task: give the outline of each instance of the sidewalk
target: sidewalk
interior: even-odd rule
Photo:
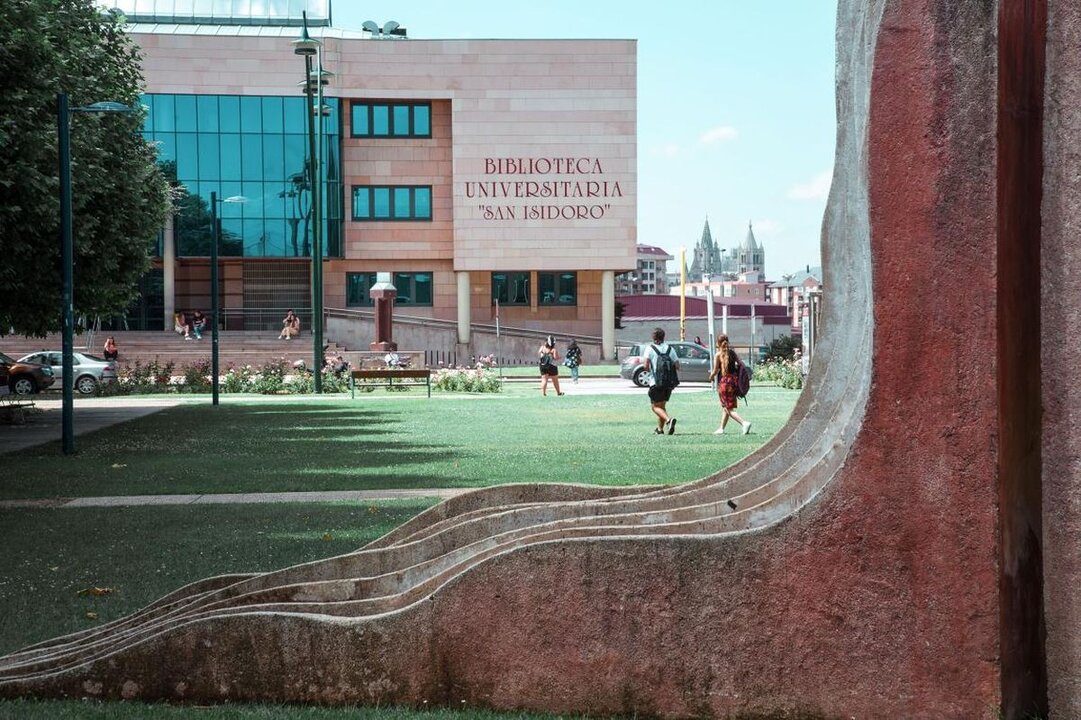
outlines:
[[[70,508],[184,505],[238,504],[356,502],[408,498],[450,498],[479,488],[435,488],[429,489],[299,492],[165,495],[114,496],[77,498],[61,498],[0,501],[0,509],[19,508]]]

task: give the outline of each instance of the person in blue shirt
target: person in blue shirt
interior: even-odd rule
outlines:
[[[656,434],[674,434],[676,423],[676,419],[667,413],[666,404],[671,396],[673,387],[665,387],[657,382],[655,370],[658,366],[659,356],[666,355],[670,358],[676,371],[679,369],[679,360],[674,348],[665,342],[665,332],[663,328],[658,327],[653,330],[652,336],[653,342],[647,351],[645,367],[651,374],[652,378],[648,393],[651,404],[651,410],[657,417],[657,423]]]

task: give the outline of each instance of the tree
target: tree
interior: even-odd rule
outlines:
[[[789,335],[783,335],[778,337],[769,343],[766,349],[765,359],[768,361],[773,360],[791,360],[794,356],[795,352],[800,346],[800,342]]]
[[[56,94],[66,91],[72,108],[110,100],[139,108],[142,81],[139,50],[123,29],[121,16],[101,10],[93,0],[7,0],[0,15],[0,195],[0,336],[10,332],[39,336],[61,329],[61,261]],[[121,314],[137,296],[139,279],[149,267],[153,243],[169,209],[169,185],[155,161],[156,149],[141,137],[143,115],[76,113],[71,121],[72,201],[75,266],[74,306],[76,315],[99,316]]]

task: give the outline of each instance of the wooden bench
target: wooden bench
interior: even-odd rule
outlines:
[[[431,398],[431,370],[427,368],[382,368],[380,369],[360,369],[352,370],[350,383],[351,397],[355,399],[355,392],[357,380],[376,380],[385,383],[388,387],[392,387],[394,379],[424,379],[427,389],[427,396]]]
[[[12,393],[6,393],[0,396],[0,414],[3,424],[23,424],[26,420],[26,414],[28,410],[35,409],[35,402],[32,398]]]

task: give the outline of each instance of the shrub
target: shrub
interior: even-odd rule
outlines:
[[[763,362],[755,366],[753,377],[756,382],[771,382],[788,389],[801,389],[803,385],[803,378],[801,365],[798,359],[793,360],[776,360]]]
[[[775,339],[769,343],[766,349],[765,358],[766,361],[779,360],[792,360],[796,352],[800,347],[800,342],[790,335],[783,335]]]
[[[190,392],[210,392],[212,384],[211,371],[212,370],[210,360],[203,359],[196,362],[183,368],[182,383],[183,387]],[[219,377],[219,388],[220,386],[220,375]]]
[[[491,393],[501,392],[502,386],[498,377],[493,373],[482,368],[474,369],[446,369],[438,370],[433,373],[432,386],[438,390],[450,392]]]

